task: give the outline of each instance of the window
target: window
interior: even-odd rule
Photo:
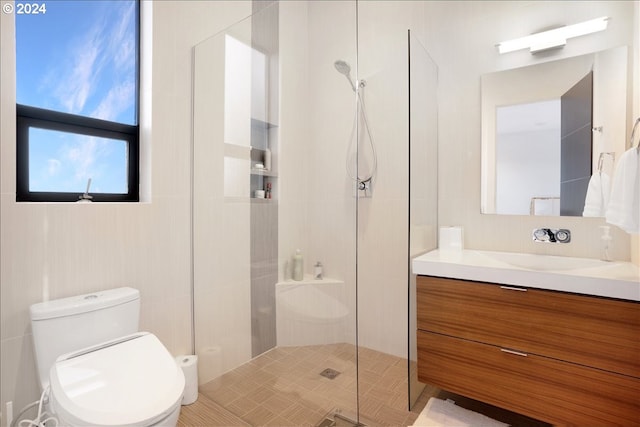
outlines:
[[[44,2],[15,2],[16,28],[17,168],[17,201],[78,201],[91,183],[88,192],[94,201],[139,201],[139,137],[138,114],[139,90],[139,4],[137,0],[116,0],[108,1],[76,0],[68,1],[57,0]]]

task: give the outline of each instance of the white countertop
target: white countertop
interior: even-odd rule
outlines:
[[[640,301],[640,267],[628,262],[607,262],[594,259],[473,250],[435,250],[412,259],[412,270],[414,274],[421,275],[443,277],[527,287],[636,301]]]

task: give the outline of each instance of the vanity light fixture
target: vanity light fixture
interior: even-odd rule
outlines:
[[[511,40],[500,42],[497,46],[500,54],[506,53],[522,49],[529,48],[532,54],[545,50],[564,46],[569,38],[577,37],[605,30],[607,26],[609,18],[607,16],[598,18],[571,25],[561,27]]]

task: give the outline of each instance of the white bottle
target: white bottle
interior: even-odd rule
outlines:
[[[300,249],[297,249],[295,255],[293,256],[292,269],[292,276],[293,280],[298,281],[303,280],[303,258]]]
[[[272,158],[270,149],[267,148],[265,151],[264,156],[264,169],[268,171],[272,170],[271,169],[272,163]]]

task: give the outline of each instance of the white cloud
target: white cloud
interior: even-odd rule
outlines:
[[[109,56],[113,57],[114,64],[117,68],[130,70],[135,63],[134,53],[135,55],[135,41],[129,37],[133,28],[135,15],[135,3],[131,3],[125,8],[120,9],[117,18],[117,22],[113,27],[108,37],[109,43],[107,50]]]
[[[54,92],[65,111],[77,114],[82,111],[89,97],[95,89],[95,81],[98,76],[99,72],[97,65],[102,49],[103,39],[101,28],[95,28],[90,33],[86,34],[78,41],[76,46],[72,49],[69,56],[71,65],[58,70],[61,78]],[[62,60],[63,65],[68,61]]]
[[[112,87],[105,97],[102,100],[96,109],[91,114],[92,117],[99,118],[105,120],[115,120],[119,114],[127,110],[131,105],[133,99],[135,99],[135,83],[131,81],[127,82],[124,82],[116,86]]]
[[[126,7],[117,7],[112,4],[106,6],[97,23],[86,33],[80,35],[68,49],[68,58],[64,58],[59,61],[61,65],[53,75],[57,83],[54,90],[54,94],[64,111],[76,114],[87,114],[91,116],[115,121],[118,115],[131,106],[135,99],[135,84],[130,82],[135,63],[135,48],[134,41],[128,39],[134,24],[135,11],[134,2],[127,2]],[[128,96],[128,105],[124,105],[124,96]],[[93,108],[93,113],[86,112],[86,107]]]
[[[95,161],[96,142],[95,138],[89,137],[85,141],[79,142],[68,148],[66,155],[74,170],[74,177],[79,180],[83,180],[90,176],[90,170]]]
[[[58,174],[60,170],[61,166],[61,162],[59,160],[55,159],[47,159],[47,173],[50,177]]]

